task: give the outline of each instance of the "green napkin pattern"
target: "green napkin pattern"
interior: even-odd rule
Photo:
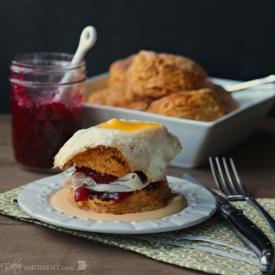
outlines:
[[[259,270],[258,266],[259,260],[252,251],[248,249],[220,219],[216,214],[206,221],[200,224],[181,230],[162,233],[148,234],[140,234],[126,235],[95,233],[80,231],[76,231],[56,226],[42,222],[32,218],[28,215],[21,211],[16,202],[18,194],[25,187],[23,186],[1,194],[0,195],[0,213],[24,221],[47,227],[55,230],[115,246],[128,250],[134,251],[156,260],[192,269],[214,274],[236,275],[257,274]],[[233,202],[237,207],[243,209],[245,215],[255,223],[263,230],[275,246],[275,237],[263,219],[254,208],[245,202]],[[258,199],[259,203],[275,218],[275,199]]]

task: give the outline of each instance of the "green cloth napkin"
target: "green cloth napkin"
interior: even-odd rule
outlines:
[[[185,229],[163,233],[123,235],[115,234],[94,233],[81,231],[76,231],[51,225],[32,218],[20,210],[16,203],[17,197],[20,192],[24,187],[23,186],[1,194],[0,195],[0,213],[24,221],[47,227],[55,230],[115,246],[128,250],[134,251],[156,260],[192,269],[215,274],[223,274],[227,275],[238,274],[257,274],[259,270],[258,266],[259,260],[252,251],[248,249],[220,219],[216,214],[206,221],[200,224]],[[243,209],[245,215],[255,223],[263,230],[275,246],[275,237],[263,219],[254,208],[245,202],[233,202],[237,207]],[[275,218],[275,199],[258,199],[259,203]]]

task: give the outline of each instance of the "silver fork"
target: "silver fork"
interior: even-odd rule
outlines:
[[[247,192],[244,186],[235,166],[232,158],[229,159],[231,167],[230,169],[225,158],[222,158],[223,168],[221,164],[218,157],[215,158],[215,162],[210,156],[209,161],[213,176],[215,182],[220,191],[229,199],[227,200],[236,201],[246,201],[250,203],[262,216],[265,220],[268,225],[275,235],[275,221],[265,209]],[[214,166],[216,161],[216,167]]]

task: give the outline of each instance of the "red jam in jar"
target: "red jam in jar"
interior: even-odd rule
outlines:
[[[15,87],[12,91],[12,132],[14,153],[16,159],[19,164],[35,167],[47,168],[51,168],[53,164],[53,158],[66,141],[78,130],[82,127],[82,107],[73,104],[69,101],[53,102],[38,102],[34,100],[28,95],[28,91],[22,87]]]
[[[43,62],[41,66],[25,63],[33,61],[30,56],[26,62],[23,55],[10,65],[10,71],[11,93],[12,117],[12,136],[14,153],[16,161],[22,166],[33,170],[46,170],[50,171],[53,164],[53,158],[66,141],[78,130],[82,128],[83,114],[83,108],[85,84],[85,70],[77,68],[71,71],[72,78],[70,83],[59,83],[68,70],[60,65],[51,65],[51,60],[58,64],[57,60],[67,57],[67,61],[61,61],[65,64],[69,64],[70,55],[61,56],[54,56],[44,54],[37,60],[47,60],[46,66]],[[73,77],[74,70],[78,77]]]

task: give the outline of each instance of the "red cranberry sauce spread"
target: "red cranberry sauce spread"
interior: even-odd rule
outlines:
[[[107,184],[114,181],[118,179],[118,177],[112,175],[104,174],[99,173],[92,169],[85,167],[77,167],[76,165],[75,170],[75,172],[79,172],[84,173],[86,177],[90,177],[98,184]]]
[[[117,203],[128,197],[128,196],[132,194],[132,192],[99,192],[86,188],[87,185],[83,185],[75,190],[75,194],[74,198],[76,202],[82,201],[88,199],[99,199],[105,201],[109,201],[113,200]],[[76,172],[80,172],[86,174],[84,175],[90,177],[98,184],[107,184],[118,179],[118,177],[111,175],[106,174],[102,174],[91,169],[86,167],[76,167]],[[157,187],[156,183],[151,183],[145,187],[148,190],[155,190]],[[140,178],[143,182],[147,179],[143,172],[136,172],[139,176]]]

